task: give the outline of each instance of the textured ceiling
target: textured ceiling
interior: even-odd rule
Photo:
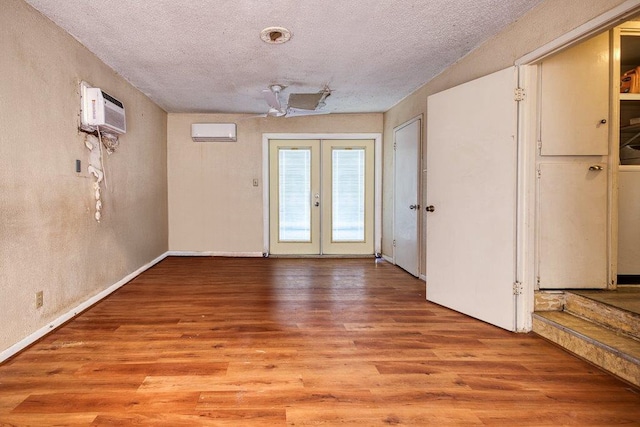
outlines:
[[[268,0],[108,0],[26,0],[34,7],[67,31],[116,71],[168,112],[210,112],[265,113],[268,109],[260,91],[275,83],[287,86],[282,98],[293,92],[317,92],[327,84],[333,92],[327,100],[327,111],[341,113],[385,111],[537,4],[540,0]],[[260,40],[260,30],[270,26],[284,26],[294,34],[289,42],[281,45],[269,45]]]

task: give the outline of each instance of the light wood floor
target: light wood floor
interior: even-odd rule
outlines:
[[[509,333],[425,301],[424,283],[387,263],[370,259],[264,259],[168,258],[83,314],[0,367],[0,425],[48,425],[269,426],[488,425],[511,426],[585,426],[640,425],[640,392],[536,336]]]

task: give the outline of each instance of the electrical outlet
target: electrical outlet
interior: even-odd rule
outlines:
[[[43,291],[40,291],[36,292],[36,308],[41,308],[43,305]]]

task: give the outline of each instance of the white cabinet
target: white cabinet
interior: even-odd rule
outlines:
[[[540,289],[591,288],[606,288],[608,281],[608,180],[610,72],[609,37],[608,31],[543,60],[539,67],[539,142],[539,152],[536,160],[538,173],[537,194],[537,278]]]

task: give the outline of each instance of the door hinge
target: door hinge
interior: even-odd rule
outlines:
[[[392,243],[393,247],[396,247],[396,240],[394,239]]]
[[[541,169],[537,169],[536,171],[536,175],[538,179],[541,177]]]
[[[514,100],[517,102],[523,101],[525,98],[525,92],[524,88],[519,88],[519,87],[514,89]]]
[[[523,293],[523,286],[521,282],[517,281],[513,283],[513,294],[517,296],[518,295],[522,295]]]
[[[397,148],[397,144],[398,143],[394,142],[393,147],[394,150],[398,149]]]

